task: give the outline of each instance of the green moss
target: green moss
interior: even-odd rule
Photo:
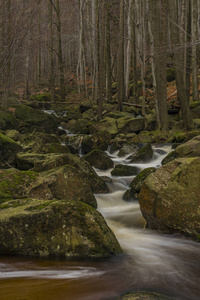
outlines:
[[[36,94],[31,96],[31,100],[35,100],[41,102],[46,102],[44,101],[49,102],[51,101],[51,93],[39,93],[41,94]],[[55,100],[56,101],[60,101],[60,96],[56,94],[55,97],[54,101]]]
[[[0,144],[11,143],[17,144],[15,141],[8,137],[4,135],[0,132]]]
[[[199,106],[200,106],[200,102],[199,101],[195,101],[191,103],[190,104],[190,108],[193,109]]]
[[[38,177],[38,174],[30,171],[19,171],[12,169],[11,170],[7,170],[0,173],[0,199],[10,199],[23,198],[25,197],[24,192],[25,187],[28,185]]]

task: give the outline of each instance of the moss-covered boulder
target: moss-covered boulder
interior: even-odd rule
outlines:
[[[138,174],[140,170],[138,167],[131,166],[119,164],[115,166],[115,168],[111,171],[111,175],[114,176],[133,176]]]
[[[140,191],[142,184],[147,177],[152,173],[156,171],[156,168],[152,167],[142,170],[142,171],[134,178],[130,184],[131,189],[127,190],[123,196],[123,199],[126,201],[130,201],[138,198],[138,195]]]
[[[65,134],[65,135],[60,136],[60,139],[66,146],[71,152],[73,154],[80,154],[82,147],[82,142],[87,139],[91,137],[87,135],[78,135],[80,134],[69,136]]]
[[[15,164],[16,154],[22,150],[22,149],[15,141],[0,133],[0,168],[10,168],[11,166],[15,166]]]
[[[20,255],[40,257],[56,257],[69,258],[78,257],[82,258],[87,257],[108,257],[122,252],[120,246],[111,230],[110,230],[101,214],[90,206],[80,202],[68,201],[63,201],[25,200],[10,201],[0,205],[0,254],[5,255]]]
[[[103,131],[105,131],[103,132],[108,131],[112,138],[116,136],[119,132],[118,127],[116,121],[116,119],[115,118],[107,117],[105,118],[98,123],[93,128],[93,132],[91,133],[94,133]]]
[[[97,208],[97,203],[95,198],[90,184],[85,176],[81,170],[70,165],[67,165],[41,173],[35,182],[29,187],[28,192],[29,197],[38,199],[39,198],[52,200],[50,199],[60,199],[58,200],[67,199],[72,199],[75,201],[81,201],[96,208]]]
[[[88,120],[84,119],[78,119],[77,121],[69,122],[69,124],[70,128],[69,128],[72,133],[79,134],[90,134],[90,122]]]
[[[9,199],[20,199],[27,198],[29,193],[28,190],[31,184],[35,182],[39,175],[37,173],[29,171],[17,171],[19,170],[12,168],[14,169],[4,170],[0,170],[0,202],[3,202],[8,200]]]
[[[70,151],[66,146],[62,145],[61,145],[60,141],[57,136],[53,134],[49,134],[41,132],[34,132],[31,134],[22,134],[18,141],[24,149],[26,151],[30,151],[34,153],[42,154],[55,153],[59,154],[64,153],[69,153]]]
[[[147,162],[152,159],[153,155],[153,150],[151,146],[152,145],[148,143],[138,150],[128,158],[131,159],[131,163],[143,163]]]
[[[197,105],[195,108],[191,109],[191,111],[193,119],[199,119],[200,117],[200,105]]]
[[[107,131],[101,131],[96,133],[95,133],[90,136],[86,137],[83,137],[81,145],[82,147],[83,153],[87,154],[88,153],[95,149],[106,151],[107,150],[110,143],[111,138],[111,134]]]
[[[0,110],[0,130],[4,130],[5,132],[5,130],[18,129],[19,127],[19,122],[16,118],[15,114],[13,112],[9,112],[9,108],[7,111],[4,111]]]
[[[200,156],[200,135],[198,136],[197,136],[187,142],[183,144],[178,146],[175,150],[175,151],[179,158],[180,157],[191,157]]]
[[[90,184],[83,174],[80,169],[76,169],[76,168],[68,165],[61,167],[48,171],[39,174],[31,171],[21,171],[14,169],[5,170],[1,170],[0,175],[0,198],[3,203],[7,199],[16,199],[31,198],[49,200],[56,199],[60,200],[65,199],[72,199],[77,202],[81,201],[86,203],[96,208],[97,204]]]
[[[110,134],[112,138],[121,133],[125,134],[132,133],[138,133],[144,129],[144,118],[135,118],[134,116],[130,116],[130,114],[127,114],[127,116],[117,118],[117,114],[115,114],[114,117],[109,117],[109,116],[105,118],[100,122],[94,126],[93,125],[93,130],[94,132],[99,131],[108,131]]]
[[[134,153],[138,150],[142,148],[143,145],[139,143],[130,143],[122,145],[118,154],[119,157],[122,157],[129,154]]]
[[[39,110],[33,109],[30,107],[23,105],[19,105],[15,106],[15,116],[20,122],[20,132],[24,132],[24,133],[28,132],[39,131],[39,132],[54,133],[57,131],[58,125],[56,118]]]
[[[84,156],[83,159],[90,163],[93,167],[103,170],[106,170],[110,168],[114,167],[114,164],[110,157],[104,152],[96,149],[92,151]]]
[[[175,299],[170,297],[156,292],[140,291],[138,292],[134,292],[122,295],[122,296],[116,298],[115,300],[170,300]]]
[[[199,208],[200,190],[200,157],[193,157],[191,158],[182,158],[176,159],[160,168],[155,172],[149,175],[144,182],[140,190],[139,199],[140,207],[143,215],[146,220],[149,227],[167,232],[179,232],[195,238],[199,236],[200,232],[200,212]]]
[[[21,152],[16,155],[16,168],[20,170],[31,170],[37,172],[41,172],[49,170],[68,164],[69,160],[68,156],[65,154],[58,154],[54,153],[44,154],[31,153],[27,152]]]
[[[163,165],[171,161],[176,158],[183,157],[199,157],[200,155],[200,136],[197,136],[192,139],[178,146],[175,150],[171,152],[166,156],[162,162],[162,166]]]

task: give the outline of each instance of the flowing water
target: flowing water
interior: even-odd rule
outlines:
[[[137,201],[128,203],[123,201],[122,197],[133,177],[111,177],[110,170],[104,172],[96,170],[99,175],[112,178],[112,183],[109,183],[110,193],[103,195],[96,195],[99,210],[104,216],[117,237],[124,252],[124,254],[108,259],[97,261],[77,261],[38,259],[19,257],[6,257],[0,256],[0,300],[95,300],[105,300],[112,299],[121,293],[128,291],[142,289],[149,289],[171,295],[179,300],[196,300],[200,299],[200,244],[180,236],[161,234],[144,228],[145,223],[140,211],[139,206]],[[147,164],[136,164],[141,169],[153,166],[159,167],[163,158],[170,150],[170,146],[165,146],[160,149],[159,145],[154,147],[154,158]],[[126,157],[120,158],[115,154],[110,155],[116,164],[121,163],[130,165],[130,161]]]

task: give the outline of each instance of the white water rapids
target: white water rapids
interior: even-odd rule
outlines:
[[[112,177],[109,170],[104,172],[97,170],[95,171],[101,176],[108,176],[113,180],[109,185],[110,193],[101,195],[95,195],[98,203],[98,209],[104,216],[107,222],[114,232],[125,254],[103,261],[55,261],[51,260],[8,257],[0,257],[0,300],[48,300],[107,300],[112,299],[121,293],[128,291],[142,289],[149,289],[170,295],[179,300],[200,300],[200,244],[180,236],[162,234],[148,229],[144,229],[144,220],[141,214],[138,202],[126,202],[122,200],[123,193],[129,188],[129,184],[134,177]],[[171,147],[167,145],[162,147],[158,146],[154,146],[154,158],[147,164],[131,164],[142,169],[155,166],[159,167],[163,158],[170,151]],[[130,164],[126,157],[120,158],[117,153],[110,155],[115,163]],[[160,154],[156,151],[160,149],[164,151]]]

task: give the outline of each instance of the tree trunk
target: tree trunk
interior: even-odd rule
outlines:
[[[118,66],[118,106],[120,111],[124,110],[123,109],[124,93],[124,0],[120,0],[120,19],[119,28],[120,32],[119,37],[120,38],[119,45]]]
[[[53,10],[52,1],[50,0],[48,4],[49,25],[49,47],[50,63],[49,80],[49,89],[51,93],[51,101],[54,102],[55,100],[55,82],[54,65],[54,40],[53,35],[54,37],[53,22]]]
[[[106,37],[105,54],[106,72],[106,99],[109,101],[113,100],[112,99],[112,75],[111,58],[110,39],[110,0],[107,0],[106,3],[106,20],[105,33]]]
[[[193,97],[193,101],[198,101],[199,99],[198,80],[198,74],[197,55],[198,35],[198,30],[197,26],[198,20],[198,9],[197,0],[192,0],[192,83]]]
[[[181,46],[180,48],[180,34],[178,25],[177,8],[176,4],[174,0],[168,0],[169,9],[169,13],[171,32],[171,39],[173,50],[173,59],[174,63],[176,80],[177,90],[179,100],[181,108],[182,116],[184,124],[185,127],[189,130],[193,128],[193,122],[188,100],[186,87],[184,83],[184,63],[183,65],[184,57],[184,52],[182,48]]]
[[[61,25],[60,8],[60,0],[56,0],[56,2],[55,6],[57,21],[56,19],[57,35],[58,53],[58,61],[60,73],[59,75],[60,77],[60,92],[61,100],[65,100],[66,93],[65,88],[64,70],[64,64],[62,51],[62,47],[61,30]]]
[[[132,72],[133,90],[133,103],[137,103],[138,102],[138,98],[137,81],[137,62],[136,43],[136,27],[135,22],[136,24],[135,17],[135,0],[132,0],[131,3],[131,34],[132,52]]]

